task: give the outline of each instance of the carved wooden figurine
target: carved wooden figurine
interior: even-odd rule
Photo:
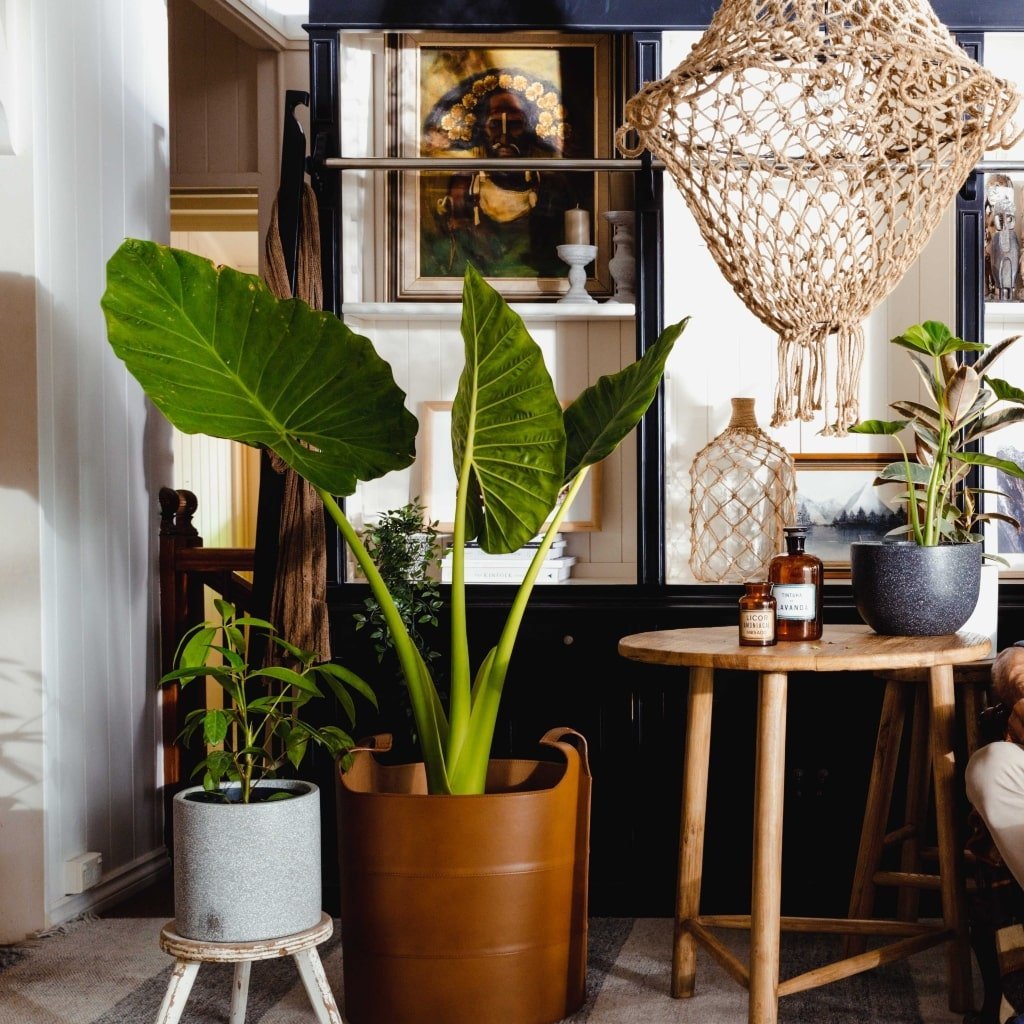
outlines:
[[[988,261],[991,276],[996,288],[996,298],[1002,301],[1013,300],[1021,256],[1020,243],[1016,234],[1013,214],[1007,213],[998,213],[994,215],[995,227],[988,253]]]

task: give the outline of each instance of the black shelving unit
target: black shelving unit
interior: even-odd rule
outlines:
[[[592,848],[592,907],[596,914],[670,915],[673,907],[686,691],[686,674],[617,657],[617,639],[631,633],[664,628],[722,625],[735,622],[740,586],[680,586],[666,584],[664,404],[659,396],[638,430],[637,584],[537,588],[526,617],[506,690],[499,742],[504,752],[526,753],[549,726],[572,725],[589,737],[595,779]],[[341,314],[340,176],[322,163],[340,154],[339,32],[354,30],[380,32],[436,30],[498,33],[534,29],[612,33],[625,41],[626,95],[661,75],[661,32],[705,28],[718,4],[701,0],[611,0],[601,5],[572,0],[445,0],[428,6],[403,0],[310,0],[310,173],[320,201],[325,306]],[[784,912],[807,912],[809,900],[821,914],[845,913],[882,691],[882,681],[851,672],[833,678],[791,681]],[[717,685],[707,843],[715,852],[705,879],[705,907],[731,913],[748,898],[735,879],[750,876],[750,810],[721,781],[753,772],[754,687],[725,673]],[[646,159],[634,173],[637,268],[637,353],[641,354],[662,330],[662,173]],[[365,587],[339,582],[328,591],[336,655],[376,680],[383,673],[363,635],[354,635],[353,613],[361,609]],[[1024,29],[1024,9],[1018,0],[996,0],[982,7],[971,0],[936,0],[935,10],[948,26],[968,32],[980,48],[984,29]],[[968,186],[957,209],[962,321],[979,315],[978,225]],[[492,643],[515,589],[501,585],[470,588],[471,630],[482,643]],[[848,585],[832,584],[825,594],[825,624],[859,622]],[[1023,590],[1005,588],[1001,611],[1007,643],[1024,604]],[[398,682],[384,712],[385,724],[395,725]],[[808,878],[821,878],[820,865],[829,865],[825,880],[809,891]],[[809,788],[803,779],[826,780]]]

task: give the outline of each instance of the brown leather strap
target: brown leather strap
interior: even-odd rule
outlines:
[[[543,745],[547,745],[561,749],[568,745],[560,741],[567,737],[571,737],[574,741],[574,748],[579,755],[583,772],[586,776],[591,777],[589,762],[587,740],[581,733],[570,727],[563,726],[550,729],[543,736],[539,742]]]

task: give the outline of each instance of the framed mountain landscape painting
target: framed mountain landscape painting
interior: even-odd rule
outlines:
[[[801,454],[794,455],[797,490],[797,524],[808,528],[805,549],[821,558],[828,577],[848,577],[850,569],[849,544],[854,541],[879,540],[892,529],[904,524],[903,514],[893,500],[900,490],[898,484],[878,486],[874,482],[885,466],[896,460],[897,456],[889,453],[869,454]]]

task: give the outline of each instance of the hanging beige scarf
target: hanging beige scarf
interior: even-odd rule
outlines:
[[[323,504],[313,487],[276,457],[271,456],[275,470],[285,475],[278,543],[278,553],[270,613],[270,618],[285,639],[303,649],[317,651],[323,661],[331,657],[329,624],[326,601],[326,554]],[[304,184],[295,295],[317,310],[323,307],[318,212],[314,191],[308,184]],[[289,298],[292,294],[279,232],[277,202],[275,198],[265,248],[266,282],[278,298]],[[282,652],[272,645],[266,654],[269,663],[282,661]]]
[[[1014,88],[969,59],[923,0],[724,0],[709,27],[684,61],[664,79],[646,86],[628,102],[616,144],[632,157],[647,148],[664,162],[683,195],[716,262],[744,304],[779,336],[778,375],[773,427],[797,418],[807,421],[829,404],[830,378],[834,376],[835,415],[822,432],[841,435],[858,419],[858,389],[863,347],[862,322],[907,272],[983,151],[1013,144],[1011,120],[1020,98]],[[836,335],[836,368],[830,375],[825,340]]]

